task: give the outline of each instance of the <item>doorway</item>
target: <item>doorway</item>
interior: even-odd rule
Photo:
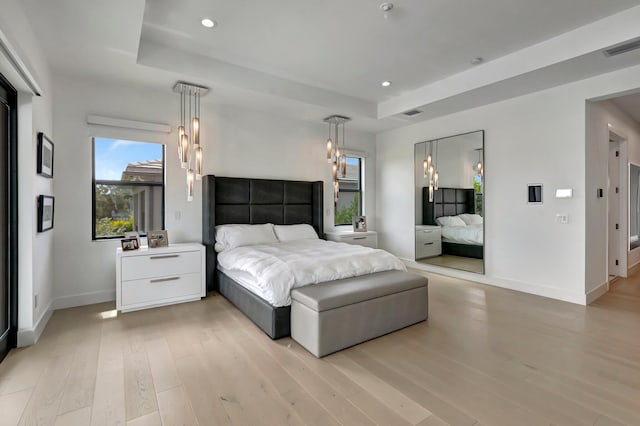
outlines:
[[[17,92],[4,77],[0,74],[0,361],[6,356],[10,349],[16,346],[17,340],[17,230]]]
[[[608,177],[609,181],[607,205],[608,227],[608,279],[610,283],[617,278],[627,276],[627,258],[626,254],[627,246],[627,181],[626,173],[627,143],[625,138],[609,127]]]

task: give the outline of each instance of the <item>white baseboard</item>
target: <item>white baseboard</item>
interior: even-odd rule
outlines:
[[[493,286],[522,292],[581,305],[586,305],[586,299],[584,294],[574,293],[561,290],[555,288],[533,283],[528,283],[507,279],[487,276],[448,268],[425,264],[406,259],[401,259],[409,267],[446,276],[463,279]]]
[[[115,290],[107,290],[60,297],[53,300],[53,309],[63,309],[106,302],[115,300],[116,297]]]
[[[609,283],[608,281],[599,285],[594,289],[586,293],[586,304],[588,305],[592,303],[596,300],[603,295],[608,292],[609,288]]]
[[[628,266],[627,273],[627,277],[632,275],[638,271],[639,269],[640,271],[640,261],[637,262],[630,266]]]
[[[32,328],[18,330],[17,337],[17,346],[22,347],[34,345],[39,339],[53,313],[54,309],[52,309],[53,301],[51,301],[47,307],[43,312],[40,317]]]

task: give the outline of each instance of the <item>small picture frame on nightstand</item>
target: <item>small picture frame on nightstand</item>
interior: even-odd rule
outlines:
[[[352,220],[353,228],[354,232],[367,232],[366,216],[352,216]]]
[[[125,238],[121,240],[122,251],[129,251],[136,250],[139,248],[138,239],[136,238]]]

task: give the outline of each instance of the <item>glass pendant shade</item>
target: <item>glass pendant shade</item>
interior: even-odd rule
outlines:
[[[428,192],[429,190],[429,202],[433,202],[433,196],[434,188],[432,184],[430,184],[429,187]]]
[[[430,169],[432,165],[432,156],[430,153],[427,157],[427,161],[426,159],[427,164],[427,168]]]
[[[424,160],[423,163],[423,177],[426,178],[428,177],[428,165],[427,160]]]
[[[335,180],[334,183],[334,203],[337,203],[339,198],[339,184],[338,180]]]
[[[431,166],[430,164],[428,172],[430,178],[432,177],[434,172],[434,168],[432,164]]]
[[[333,181],[337,181],[338,177],[338,167],[337,163],[334,162],[332,165],[332,177]]]
[[[340,150],[341,149],[337,146],[336,145],[335,156],[335,160],[337,164],[340,160],[339,159],[341,155]]]
[[[195,145],[199,145],[200,138],[198,137],[200,136],[199,129],[200,131],[199,119],[198,117],[194,117],[192,121],[193,137],[193,142]]]
[[[346,176],[346,154],[343,153],[341,157],[341,174],[344,179]]]
[[[187,173],[187,201],[193,201],[194,183],[195,178],[193,169],[189,169]]]
[[[438,190],[439,175],[437,171],[437,169],[434,174],[433,183],[434,181],[434,190]]]
[[[195,147],[195,174],[196,180],[201,180],[202,178],[202,166],[203,154],[202,147],[199,145]]]
[[[186,168],[187,166],[189,154],[189,141],[188,136],[187,134],[183,134],[181,140],[181,166],[182,168]]]
[[[178,128],[178,153],[180,162],[182,162],[183,157],[182,156],[182,137],[185,133],[185,131],[184,126],[180,125]]]
[[[330,137],[329,139],[327,139],[326,147],[327,149],[327,161],[330,163],[332,159],[332,151],[333,153],[332,141]]]

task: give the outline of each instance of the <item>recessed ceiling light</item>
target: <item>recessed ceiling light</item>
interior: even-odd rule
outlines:
[[[394,7],[393,3],[387,2],[380,4],[380,9],[384,12],[388,12],[392,10]]]
[[[481,57],[476,57],[471,60],[471,64],[474,65],[478,65],[484,62],[484,59]]]
[[[392,83],[391,81],[383,81],[381,84],[381,86],[385,87],[389,87]]]
[[[216,22],[208,18],[204,18],[206,19],[202,19],[201,23],[204,27],[209,28],[214,28],[212,27],[216,26]]]

